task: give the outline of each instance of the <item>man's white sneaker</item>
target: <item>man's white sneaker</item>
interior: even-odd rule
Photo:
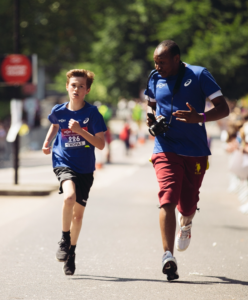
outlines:
[[[166,251],[163,256],[162,259],[162,272],[167,275],[167,280],[169,281],[174,280],[179,278],[179,276],[177,270],[177,262],[175,256],[174,258],[172,254],[170,251]]]
[[[182,214],[178,213],[178,220],[180,228],[177,234],[175,243],[176,245],[176,249],[179,251],[185,251],[188,247],[190,243],[191,237],[191,232],[192,222],[189,224],[185,226],[181,227],[180,219]]]

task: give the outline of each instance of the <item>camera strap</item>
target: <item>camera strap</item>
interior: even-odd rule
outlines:
[[[185,64],[181,61],[180,60],[180,65],[177,79],[175,85],[173,89],[173,93],[171,101],[171,113],[170,120],[168,124],[169,125],[170,125],[172,120],[173,106],[173,102],[175,94],[179,91],[181,83],[185,73]]]
[[[178,75],[174,88],[173,87],[173,92],[171,102],[171,114],[170,119],[168,124],[169,126],[172,120],[173,106],[173,102],[175,94],[179,91],[181,83],[185,73],[185,65],[181,60],[180,63]],[[149,82],[151,78],[157,71],[158,70],[153,70],[150,74],[147,81],[147,93],[149,89]],[[150,102],[150,98],[148,94],[148,98]]]

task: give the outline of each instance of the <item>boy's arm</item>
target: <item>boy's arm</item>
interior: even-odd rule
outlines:
[[[42,149],[43,153],[47,155],[48,154],[50,154],[51,147],[49,147],[49,145],[54,138],[56,136],[59,129],[59,125],[57,124],[52,124],[49,129],[44,142],[43,145]]]
[[[90,133],[87,131],[81,128],[80,123],[72,119],[70,119],[69,124],[69,129],[70,129],[74,132],[79,134],[91,144],[97,148],[101,150],[104,149],[105,145],[105,143],[104,132],[99,132],[95,134],[95,136]]]

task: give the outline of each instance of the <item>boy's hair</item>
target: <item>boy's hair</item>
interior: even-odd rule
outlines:
[[[88,70],[82,69],[73,69],[69,71],[68,70],[67,75],[66,73],[67,79],[66,83],[68,86],[70,78],[75,77],[85,77],[86,79],[86,85],[88,90],[91,86],[93,82],[95,74],[92,72]]]

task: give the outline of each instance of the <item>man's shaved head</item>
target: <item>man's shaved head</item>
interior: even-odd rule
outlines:
[[[163,50],[163,49],[167,48],[167,49],[173,58],[175,55],[179,55],[180,57],[180,51],[179,47],[174,41],[170,40],[165,40],[163,41],[158,45],[156,49],[161,50],[158,52],[162,52]]]
[[[170,40],[165,40],[160,43],[156,48],[154,52],[154,56],[153,56],[155,64],[155,67],[159,74],[164,78],[176,75],[178,72],[180,64],[180,50],[178,46],[174,41]]]

